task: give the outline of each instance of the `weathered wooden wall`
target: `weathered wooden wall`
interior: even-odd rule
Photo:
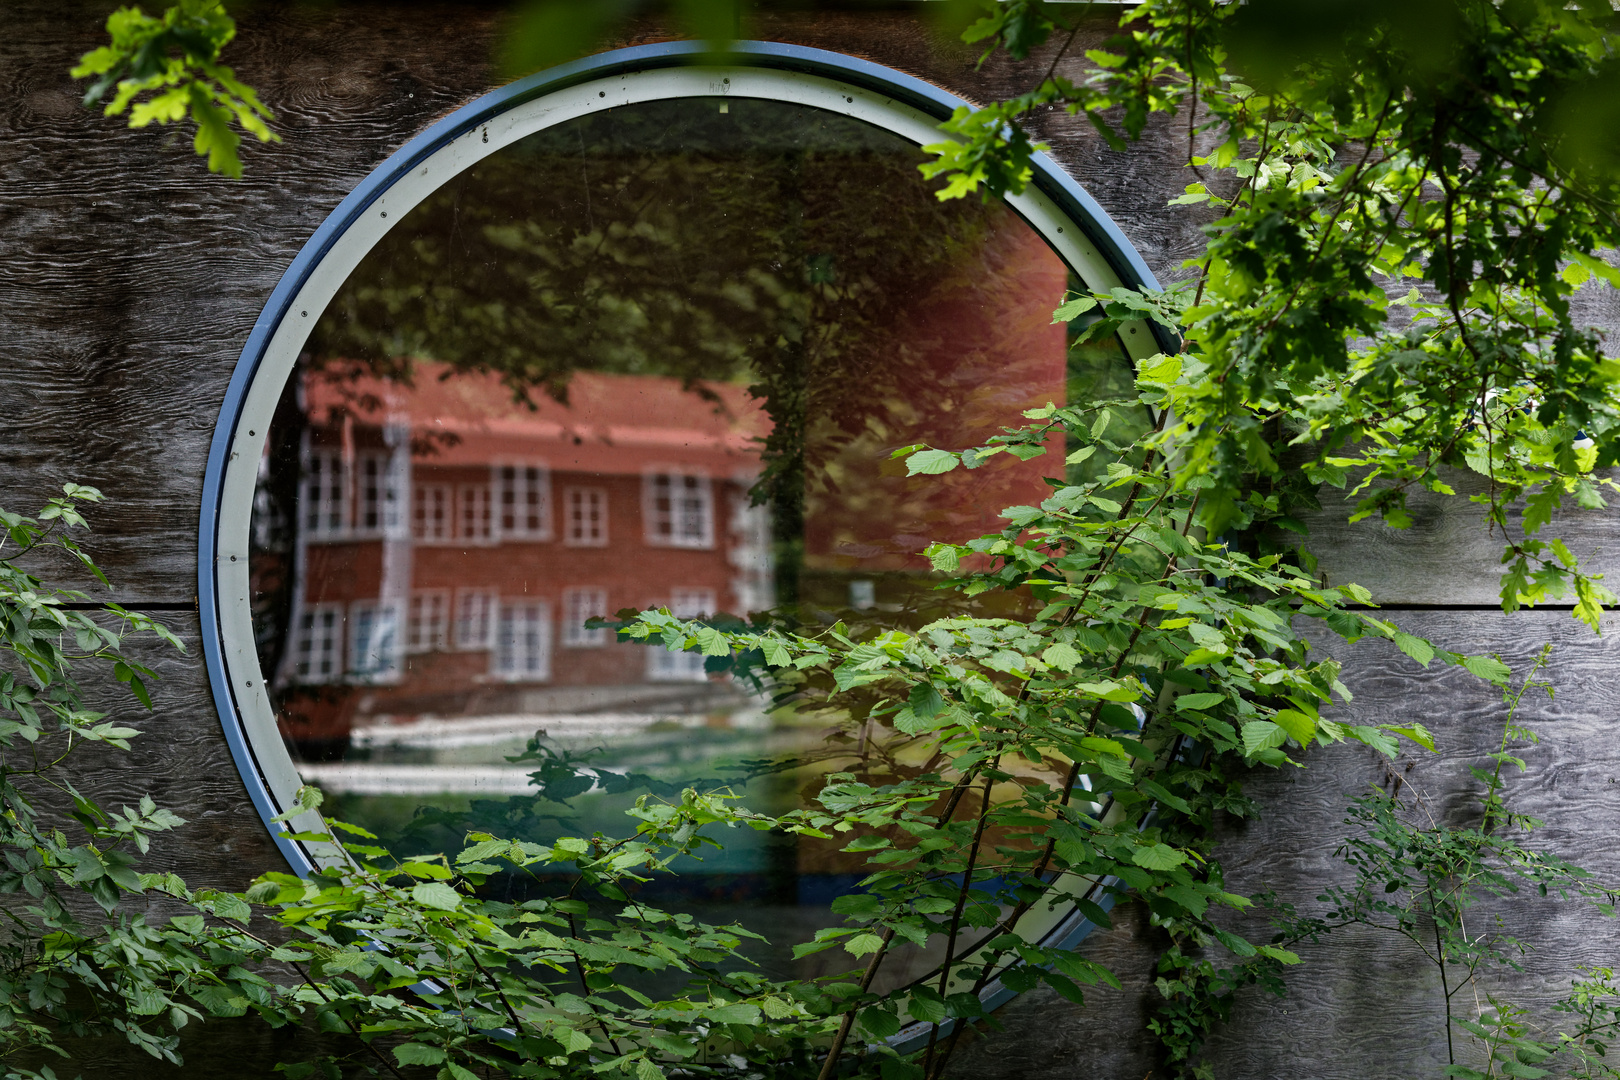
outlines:
[[[235,183],[207,176],[180,134],[130,130],[81,107],[67,68],[100,38],[107,3],[11,0],[0,45],[0,505],[27,509],[68,479],[98,485],[114,500],[95,514],[95,549],[121,601],[165,605],[192,647],[184,656],[162,655],[159,707],[135,756],[109,760],[86,784],[115,803],[148,790],[194,822],[159,858],[197,884],[238,885],[278,862],[227,756],[196,646],[196,530],[206,449],[232,367],[261,305],[307,236],[353,186],[413,133],[495,85],[489,60],[500,9],[454,2],[250,8],[228,59],[274,111],[281,144],[246,148],[247,179]],[[1535,705],[1530,718],[1546,736],[1521,787],[1523,807],[1547,819],[1556,850],[1613,876],[1620,870],[1609,832],[1620,825],[1620,754],[1612,648],[1558,612],[1492,614],[1495,550],[1464,504],[1425,502],[1411,531],[1345,526],[1342,506],[1319,515],[1317,546],[1333,579],[1365,583],[1411,628],[1463,652],[1497,651],[1518,664],[1555,639],[1556,706]],[[1391,942],[1365,939],[1295,973],[1286,1000],[1245,997],[1212,1054],[1220,1077],[1393,1077],[1421,1073],[1444,1048],[1428,973]],[[1130,906],[1090,947],[1118,964],[1127,992],[1096,992],[1084,1011],[1036,992],[1003,1010],[1008,1032],[975,1042],[957,1073],[987,1077],[1143,1077],[1158,1069],[1141,1025],[1153,998],[1154,930]],[[1383,774],[1366,751],[1313,753],[1308,770],[1256,777],[1256,790],[1271,812],[1230,836],[1231,886],[1240,891],[1270,885],[1307,906],[1333,871],[1329,859],[1346,800]],[[1162,278],[1174,278],[1200,241],[1197,215],[1164,207],[1186,181],[1182,137],[1164,127],[1125,153],[1108,152],[1087,124],[1053,113],[1035,123],[1056,154],[1114,217]],[[1410,780],[1432,793],[1452,790],[1500,729],[1496,695],[1457,672],[1424,671],[1391,650],[1361,645],[1342,651],[1358,717],[1415,716],[1439,733],[1443,753],[1411,758]],[[929,29],[926,5],[767,15],[755,35],[863,55],[983,101],[1025,87],[1035,69],[973,65],[974,54]],[[1543,950],[1516,990],[1544,1000],[1571,963],[1615,958],[1620,928],[1552,908],[1520,933]],[[1570,522],[1571,546],[1605,565],[1620,563],[1615,515],[1587,513]],[[259,1075],[247,1048],[193,1057],[192,1075]],[[1599,325],[1620,326],[1620,301],[1607,289],[1584,292],[1581,311]],[[132,1065],[118,1048],[100,1047],[85,1060],[85,1076],[124,1075]],[[645,26],[634,40],[657,40],[659,27]]]

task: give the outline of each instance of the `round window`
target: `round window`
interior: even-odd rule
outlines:
[[[924,547],[997,529],[1001,507],[1039,500],[1051,456],[917,480],[890,459],[896,447],[976,445],[1035,406],[1112,397],[1131,384],[1133,358],[1158,349],[1142,325],[1105,344],[1082,344],[1050,315],[1068,292],[1151,280],[1139,259],[1080,189],[1043,159],[1029,191],[1008,201],[942,200],[918,169],[956,99],[896,72],[813,50],[753,44],[728,68],[692,66],[687,45],[624,50],[536,77],[468,106],[392,157],[335,213],[285,276],[245,350],[213,446],[201,542],[205,643],[226,732],[266,821],[290,807],[301,784],[321,788],[326,812],[370,829],[399,854],[454,850],[472,830],[534,840],[623,831],[639,796],[669,797],[688,787],[730,787],[758,808],[781,812],[812,796],[829,772],[899,775],[927,767],[859,722],[808,712],[730,674],[728,660],[623,639],[615,630],[639,608],[666,607],[681,617],[807,625],[919,626],[974,603],[935,589]],[[861,867],[835,845],[757,832],[646,886],[662,900],[766,935],[753,958],[775,976],[816,975],[823,957],[791,958],[837,897],[858,887]],[[904,981],[939,961],[920,949],[885,977]],[[1085,929],[1079,916],[1032,912],[1069,937]],[[284,838],[281,849],[301,869],[322,854]]]

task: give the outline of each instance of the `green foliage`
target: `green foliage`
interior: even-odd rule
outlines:
[[[857,1071],[907,1066],[938,1077],[991,979],[1024,990],[1042,982],[1073,1001],[1120,980],[1102,964],[1029,935],[1025,916],[1040,906],[1073,903],[1106,925],[1099,898],[1134,891],[1179,939],[1223,948],[1268,976],[1298,958],[1279,945],[1251,943],[1221,927],[1216,913],[1252,903],[1226,890],[1208,828],[1214,812],[1249,813],[1239,782],[1244,766],[1289,764],[1288,749],[1352,739],[1392,754],[1398,737],[1427,738],[1418,725],[1344,726],[1320,712],[1342,689],[1333,662],[1311,662],[1291,618],[1318,618],[1348,637],[1398,635],[1353,585],[1323,590],[1278,554],[1250,557],[1191,529],[1192,496],[1176,491],[1161,460],[1109,440],[1108,404],[1040,411],[971,455],[1039,456],[1059,429],[1113,460],[1103,475],[1074,485],[1056,479],[1042,505],[1009,508],[1003,532],[930,552],[960,571],[946,586],[969,596],[999,590],[1030,596],[1040,608],[1031,619],[947,617],[919,629],[852,636],[842,623],[813,634],[773,626],[707,625],[647,611],[620,633],[675,648],[699,648],[795,707],[863,728],[874,753],[860,773],[831,774],[810,805],[776,816],[749,809],[725,788],[638,798],[630,832],[537,843],[473,831],[457,855],[395,858],[362,829],[331,820],[311,826],[320,795],[306,788],[287,817],[300,823],[293,836],[330,854],[310,878],[268,873],[245,894],[194,892],[172,875],[140,874],[124,848],[177,821],[151,804],[113,816],[76,794],[73,813],[93,842],[73,848],[39,825],[16,839],[32,853],[11,860],[23,890],[82,889],[112,917],[85,923],[55,902],[18,939],[14,988],[42,977],[58,991],[42,1008],[10,994],[18,1050],[109,1027],[84,1021],[67,1004],[88,993],[127,1039],[174,1060],[180,1027],[193,1020],[255,1013],[269,1025],[308,1024],[341,1038],[324,1057],[287,1064],[298,1075],[367,1061],[392,1073],[405,1064],[440,1065],[442,1075],[661,1075],[694,1068],[709,1075],[829,1073],[854,1050]],[[794,950],[847,957],[826,978],[782,981],[753,972],[737,953],[748,932],[661,909],[637,895],[677,859],[720,844],[716,829],[775,830],[861,856],[869,873],[833,910],[843,918]],[[943,942],[947,960],[925,985],[886,989],[874,979],[888,957]],[[567,801],[580,765],[533,748],[546,800]],[[124,893],[162,894],[185,911],[157,927],[119,907]],[[912,1019],[933,1025],[928,1045],[904,1063],[880,1042]],[[120,742],[134,733],[63,707],[70,735]],[[1436,662],[1476,661],[1436,648]],[[39,529],[16,517],[25,540]],[[72,513],[64,499],[46,514]]]
[[[914,474],[934,474],[1005,453],[1033,457],[1045,453],[1054,433],[1110,462],[1103,475],[1076,484],[1054,479],[1042,504],[1008,508],[1004,531],[959,545],[937,544],[928,550],[936,567],[961,573],[944,585],[970,596],[1005,590],[1030,596],[1030,619],[948,618],[909,632],[889,628],[854,637],[842,623],[814,635],[770,626],[725,631],[732,673],[774,686],[780,701],[858,724],[893,779],[834,777],[819,797],[828,811],[867,814],[841,825],[883,830],[845,848],[872,852],[861,894],[839,902],[846,927],[820,931],[798,954],[842,947],[874,971],[888,953],[945,936],[948,953],[934,993],[974,996],[994,978],[1013,986],[1045,982],[1078,1001],[1087,985],[1116,982],[1112,973],[1075,953],[1050,949],[1021,935],[1020,922],[1036,905],[1072,901],[1106,924],[1093,888],[1138,895],[1177,943],[1163,986],[1186,1007],[1157,1021],[1166,1037],[1177,1028],[1191,1047],[1221,1017],[1234,986],[1277,978],[1297,957],[1279,944],[1251,944],[1222,927],[1216,913],[1253,903],[1226,891],[1209,828],[1215,812],[1250,813],[1240,780],[1246,766],[1285,766],[1308,747],[1355,740],[1393,757],[1400,739],[1432,745],[1420,724],[1344,725],[1322,712],[1335,696],[1347,697],[1333,661],[1312,662],[1293,622],[1314,617],[1350,640],[1385,637],[1426,658],[1506,679],[1498,663],[1437,649],[1362,608],[1369,598],[1358,586],[1324,589],[1282,554],[1249,555],[1202,537],[1192,524],[1199,491],[1178,490],[1162,456],[1109,438],[1108,409],[1119,404],[1163,406],[1163,382],[1147,364],[1137,400],[1031,411],[1032,423],[967,452],[901,448]],[[645,612],[626,635],[694,649],[715,628]],[[922,1052],[924,1073],[940,1072],[961,1028]],[[1187,957],[1204,946],[1219,946],[1240,961],[1232,972]],[[865,1008],[905,1010],[914,1019],[935,1019],[926,1002],[877,999]],[[856,1024],[871,1032],[862,998],[850,1007],[834,1039],[835,1051]],[[902,768],[910,760],[930,763],[922,773]]]
[[[1201,177],[1176,202],[1201,215],[1209,243],[1182,282],[1141,300],[1183,343],[1162,365],[1174,416],[1160,444],[1175,449],[1177,487],[1203,486],[1198,518],[1213,534],[1269,521],[1285,526],[1321,485],[1344,488],[1357,500],[1351,520],[1375,515],[1394,528],[1410,525],[1409,492],[1451,493],[1447,470],[1471,470],[1486,478],[1477,500],[1505,542],[1502,596],[1506,609],[1572,594],[1578,617],[1593,625],[1610,595],[1557,540],[1539,535],[1563,504],[1595,508],[1614,483],[1597,470],[1620,462],[1619,370],[1592,329],[1574,323],[1569,300],[1584,282],[1618,280],[1602,253],[1620,240],[1611,157],[1572,112],[1611,84],[1615,17],[1607,6],[1426,0],[1397,4],[1325,5],[1321,18],[1292,18],[1293,4],[1155,0],[1123,15],[1121,30],[1062,69],[1056,60],[1031,92],[953,118],[929,171],[950,178],[945,195],[1021,190],[1034,146],[1020,124],[1032,110],[1056,105],[1087,118],[1116,146],[1141,136],[1154,113],[1184,116],[1187,164]],[[1022,1],[998,5],[968,35],[1019,58],[1065,29],[1054,7]],[[1522,529],[1510,528],[1510,505],[1526,500]],[[1278,498],[1275,509],[1255,503],[1256,485]]]
[[[126,651],[130,638],[147,635],[179,648],[173,633],[144,615],[110,603],[93,613],[84,593],[48,588],[25,566],[51,556],[65,557],[105,581],[69,530],[85,527],[80,507],[103,498],[95,489],[69,484],[34,517],[0,509],[0,704],[0,842],[4,855],[0,892],[11,897],[4,907],[8,931],[0,942],[0,1056],[10,1058],[20,1050],[57,1050],[58,1037],[118,1031],[156,1056],[172,1056],[173,1040],[150,1032],[155,1002],[152,975],[141,966],[105,965],[106,958],[169,952],[171,940],[138,917],[98,918],[117,909],[122,898],[149,888],[133,866],[152,836],[183,824],[180,818],[143,797],[138,806],[106,811],[71,784],[71,765],[92,743],[123,751],[140,732],[120,719],[89,708],[76,670],[88,666],[102,682],[123,684],[148,709],[153,672]]]
[[[206,157],[209,171],[241,178],[240,141],[233,124],[264,142],[281,140],[265,124],[272,117],[251,88],[238,81],[231,69],[219,63],[220,53],[235,35],[235,25],[218,0],[182,0],[157,17],[145,15],[139,7],[120,8],[107,18],[108,43],[84,55],[70,75],[94,80],[84,96],[86,106],[114,94],[103,110],[107,116],[120,115],[128,111],[130,128],[181,121],[189,117],[195,127],[194,146],[198,155]]]
[[[1353,885],[1331,887],[1319,899],[1332,907],[1321,917],[1293,921],[1283,935],[1284,939],[1317,938],[1348,925],[1386,929],[1408,940],[1437,973],[1449,1058],[1445,1075],[1480,1080],[1487,1077],[1539,1077],[1568,1062],[1581,1076],[1618,1076],[1620,1069],[1602,1062],[1620,1016],[1609,972],[1583,971],[1576,976],[1573,994],[1555,1007],[1578,1018],[1575,1030],[1540,1036],[1528,1011],[1506,1002],[1486,984],[1491,969],[1522,970],[1528,946],[1504,931],[1500,913],[1494,919],[1476,910],[1484,899],[1509,900],[1527,889],[1531,898],[1584,899],[1603,915],[1613,916],[1615,893],[1595,882],[1590,873],[1530,846],[1528,834],[1543,823],[1507,808],[1505,767],[1525,768],[1525,761],[1510,750],[1513,743],[1535,742],[1535,735],[1516,718],[1527,693],[1553,689],[1536,677],[1550,653],[1550,645],[1520,684],[1504,693],[1507,715],[1500,747],[1489,756],[1493,767],[1472,769],[1482,785],[1477,822],[1465,828],[1439,823],[1440,809],[1420,797],[1407,804],[1398,798],[1400,781],[1353,802],[1347,822],[1357,829],[1336,852],[1354,872]],[[1454,1036],[1460,1032],[1474,1038],[1480,1055],[1473,1065],[1461,1062]],[[1466,990],[1481,1004],[1469,1014],[1457,999]]]
[[[673,16],[676,26],[688,37],[707,43],[712,51],[710,59],[724,62],[726,50],[742,35],[746,4],[739,0],[675,0],[669,5],[655,5],[646,0],[604,0],[584,5],[564,0],[529,0],[514,11],[502,40],[499,56],[500,65],[506,75],[515,77],[571,60],[595,50],[636,17],[663,6]]]

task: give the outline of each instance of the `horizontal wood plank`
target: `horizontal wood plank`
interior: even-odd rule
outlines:
[[[1507,537],[1487,527],[1482,507],[1468,497],[1489,492],[1489,479],[1475,473],[1447,469],[1445,479],[1458,493],[1450,497],[1418,491],[1409,496],[1408,506],[1413,522],[1407,529],[1395,529],[1374,518],[1350,524],[1356,500],[1336,489],[1324,486],[1319,496],[1322,510],[1301,515],[1310,533],[1304,544],[1319,560],[1319,568],[1330,584],[1358,583],[1368,588],[1380,604],[1499,605],[1502,558]],[[1534,535],[1539,539],[1561,538],[1587,572],[1607,575],[1611,583],[1620,575],[1620,505],[1600,510],[1582,510],[1567,498],[1562,509]],[[1521,506],[1509,510],[1510,533],[1515,542],[1523,538]]]

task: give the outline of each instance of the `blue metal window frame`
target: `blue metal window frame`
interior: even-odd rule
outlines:
[[[480,97],[429,127],[383,161],[339,204],[304,245],[273,290],[244,345],[221,406],[206,465],[198,536],[198,596],[203,654],[213,697],[234,763],[259,814],[284,857],[296,872],[307,873],[313,866],[300,846],[281,837],[271,819],[278,813],[244,730],[224,662],[219,589],[216,568],[225,469],[246,396],[271,338],[289,312],[293,299],[340,236],[401,178],[447,144],[494,117],[530,100],[585,82],[631,72],[702,64],[714,55],[698,42],[671,42],[609,51],[540,72]],[[876,63],[825,50],[768,42],[737,42],[723,57],[724,64],[790,71],[834,79],[878,93],[942,121],[969,103],[930,83]],[[1139,253],[1085,188],[1043,153],[1032,160],[1032,184],[1082,230],[1124,284],[1158,289],[1159,284]],[[1076,913],[1049,936],[1048,944],[1071,947],[1090,933],[1094,925]],[[889,1042],[903,1052],[925,1036],[904,1031]],[[993,1009],[1016,995],[1003,987],[984,1000]],[[1172,352],[1176,347],[1162,327],[1152,325],[1159,347]],[[1113,904],[1106,892],[1097,899],[1105,910]]]

